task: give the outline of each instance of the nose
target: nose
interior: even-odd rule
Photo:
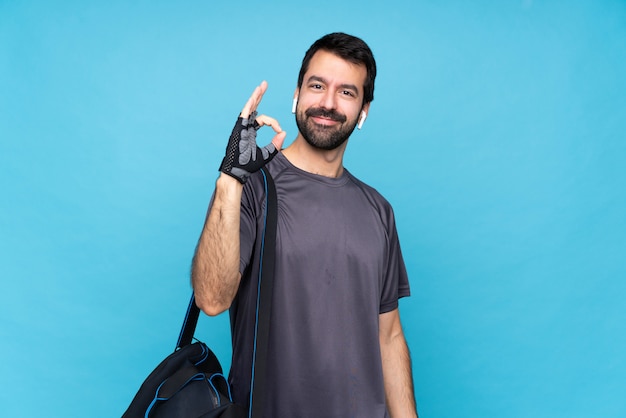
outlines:
[[[330,110],[332,110],[336,108],[336,97],[332,90],[326,90],[320,99],[320,107]]]

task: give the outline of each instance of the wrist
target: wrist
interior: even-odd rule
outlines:
[[[216,181],[216,187],[220,188],[224,188],[231,189],[231,188],[238,189],[242,189],[244,183],[239,179],[233,175],[221,171]]]

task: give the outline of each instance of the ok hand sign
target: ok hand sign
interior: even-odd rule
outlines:
[[[267,88],[267,82],[263,81],[254,91],[243,108],[229,139],[226,149],[226,153],[219,170],[235,178],[242,183],[246,182],[249,176],[260,169],[275,156],[282,147],[286,134],[275,119],[265,115],[257,115],[257,109]],[[266,125],[271,126],[276,133],[270,144],[261,148],[256,145],[256,131]]]

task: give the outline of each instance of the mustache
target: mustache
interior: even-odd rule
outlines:
[[[332,109],[331,110],[320,108],[310,108],[305,111],[305,115],[308,117],[321,117],[330,119],[338,122],[343,123],[347,120],[346,116]]]

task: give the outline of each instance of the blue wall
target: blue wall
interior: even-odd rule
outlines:
[[[148,372],[173,348],[189,293],[189,266],[227,138],[236,116],[254,86],[266,78],[270,86],[261,110],[279,119],[292,140],[296,132],[290,109],[299,63],[308,45],[324,33],[340,30],[362,36],[375,52],[379,66],[376,96],[366,126],[351,139],[345,166],[381,191],[394,206],[414,296],[401,302],[401,311],[413,359],[417,402],[422,417],[626,417],[626,305],[626,220],[626,3],[622,1],[480,1],[326,2],[233,2],[228,6],[212,2],[118,1],[0,1],[0,355],[0,416],[109,417],[120,416]],[[199,335],[229,364],[227,316],[201,319]]]

